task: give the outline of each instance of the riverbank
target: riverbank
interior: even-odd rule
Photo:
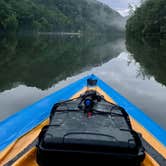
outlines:
[[[80,32],[37,32],[38,35],[59,35],[66,36],[64,35],[69,36],[67,35],[72,36],[80,36],[83,34]]]

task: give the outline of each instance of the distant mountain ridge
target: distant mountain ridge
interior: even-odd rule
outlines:
[[[109,32],[120,31],[124,30],[125,25],[125,21],[121,15],[106,5],[98,1],[94,0],[10,0],[6,1],[4,0],[0,0],[0,31],[3,32],[24,30],[31,31],[76,31],[99,32]]]

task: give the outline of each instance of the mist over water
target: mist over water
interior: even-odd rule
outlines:
[[[151,48],[155,48],[150,45],[143,56],[139,56],[140,51],[144,50],[143,45],[136,42],[126,41],[123,36],[117,36],[111,37],[98,35],[98,36],[29,36],[25,36],[9,38],[4,38],[0,40],[0,58],[4,60],[0,62],[0,103],[1,107],[0,112],[0,120],[2,120],[26,107],[44,97],[76,80],[81,78],[86,75],[94,73],[132,102],[142,110],[162,127],[166,129],[166,125],[165,118],[166,114],[165,110],[166,106],[165,100],[166,96],[165,77],[162,73],[166,70],[163,63],[164,59],[164,43],[162,45],[156,46],[156,54],[163,54],[160,60],[156,62],[155,55],[153,58],[149,58]],[[157,66],[161,65],[163,67],[153,69],[149,66],[149,62]]]

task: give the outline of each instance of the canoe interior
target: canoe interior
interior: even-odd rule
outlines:
[[[35,160],[36,153],[36,149],[35,147],[36,143],[36,139],[42,128],[44,126],[49,123],[48,117],[51,109],[54,103],[71,98],[76,97],[83,93],[88,89],[87,84],[87,79],[90,78],[97,79],[98,81],[97,85],[95,88],[95,90],[105,97],[106,100],[116,103],[123,107],[129,113],[131,122],[133,129],[137,131],[142,134],[143,138],[143,143],[146,150],[146,157],[141,166],[151,166],[166,165],[166,131],[159,126],[148,117],[144,113],[109,86],[97,77],[93,75],[83,78],[58,91],[30,106],[13,115],[7,119],[0,123],[0,128],[4,131],[0,136],[0,165],[13,165],[17,166],[26,165],[36,166],[37,164]]]

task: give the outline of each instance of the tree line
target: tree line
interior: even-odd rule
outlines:
[[[30,0],[0,0],[0,32],[7,32],[30,31],[77,31],[88,31],[92,32],[97,31],[105,31],[109,30],[113,28],[117,29],[109,23],[116,19],[122,20],[119,14],[107,6],[94,0],[88,1],[90,0]]]
[[[143,1],[141,6],[136,9],[127,21],[126,27],[126,31],[127,35],[128,35],[139,38],[142,37],[155,36],[162,37],[166,37],[166,1],[164,0],[147,0]]]

